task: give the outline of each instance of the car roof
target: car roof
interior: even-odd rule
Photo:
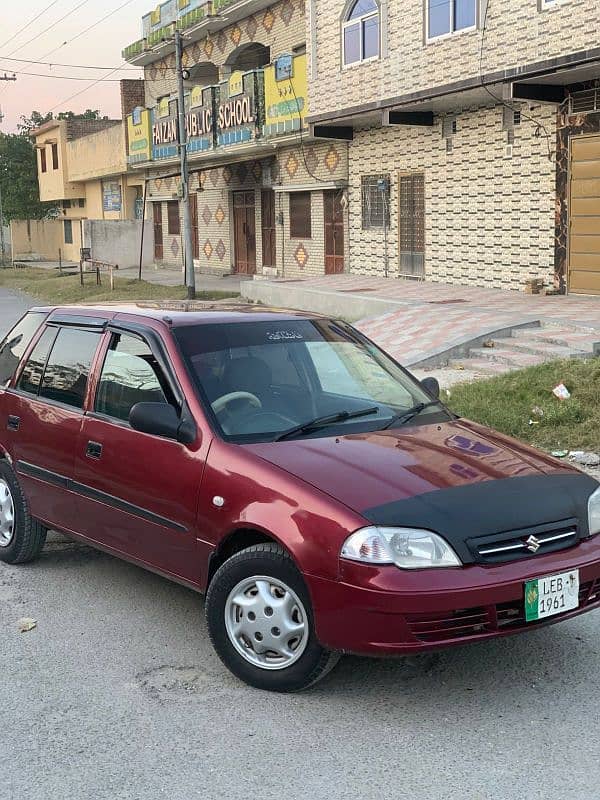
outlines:
[[[50,317],[75,317],[90,316],[113,320],[136,317],[142,320],[155,320],[174,327],[209,324],[222,324],[238,322],[276,322],[304,319],[323,319],[320,315],[308,312],[266,307],[261,305],[243,304],[206,303],[185,301],[152,301],[136,303],[112,303],[87,305],[35,307],[29,310],[48,313]]]

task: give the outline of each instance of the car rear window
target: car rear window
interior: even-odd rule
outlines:
[[[38,329],[46,316],[46,312],[29,312],[23,317],[0,344],[0,388],[6,387],[10,382],[20,361]]]

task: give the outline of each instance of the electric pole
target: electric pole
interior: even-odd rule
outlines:
[[[5,247],[4,226],[4,222],[2,202],[2,196],[1,185],[0,187],[0,237],[1,259],[1,265],[4,266],[5,264]]]
[[[178,90],[179,145],[181,169],[181,204],[183,227],[184,255],[185,269],[185,281],[188,299],[195,299],[196,294],[195,285],[195,277],[193,257],[193,246],[189,192],[189,180],[187,156],[187,136],[185,120],[185,104],[183,66],[182,60],[183,54],[183,42],[181,33],[177,30],[175,34],[176,60],[176,67]]]

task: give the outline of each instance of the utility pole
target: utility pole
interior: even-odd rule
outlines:
[[[1,259],[1,265],[4,266],[5,264],[5,247],[4,226],[4,222],[2,200],[2,196],[1,185],[0,187],[0,237]]]
[[[193,246],[189,192],[189,178],[187,156],[187,135],[185,121],[184,79],[182,58],[183,54],[183,42],[181,33],[177,29],[175,33],[176,65],[178,92],[179,142],[181,169],[181,203],[183,227],[184,254],[185,266],[185,281],[188,299],[195,299],[196,295],[194,266],[193,259]]]

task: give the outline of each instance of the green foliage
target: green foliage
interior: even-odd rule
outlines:
[[[45,217],[52,205],[40,202],[35,149],[30,139],[24,135],[16,134],[0,134],[0,189],[2,193],[2,200],[4,219],[8,221],[15,219],[37,219]]]
[[[448,403],[455,412],[537,446],[549,449],[590,449],[600,453],[600,357],[585,361],[581,360],[556,361],[482,381],[454,386],[451,390]],[[560,401],[551,392],[560,383],[564,383],[571,393],[571,399]]]

